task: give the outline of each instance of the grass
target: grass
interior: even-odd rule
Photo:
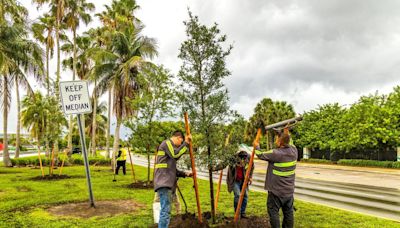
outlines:
[[[112,217],[96,217],[88,219],[82,219],[67,217],[55,217],[46,212],[47,207],[72,202],[88,202],[88,196],[83,166],[65,167],[63,173],[72,176],[83,176],[78,178],[50,181],[31,181],[30,178],[40,175],[40,169],[24,168],[0,168],[0,227],[149,227],[153,224],[152,211],[152,205],[154,194],[153,190],[133,190],[125,187],[132,182],[129,170],[126,176],[117,176],[117,182],[112,182],[112,173],[109,167],[91,167],[91,173],[95,200],[131,199],[146,205],[146,208],[131,214],[120,215]],[[295,215],[295,227],[400,227],[400,223],[336,209],[300,201],[295,201],[296,210]],[[247,214],[252,215],[266,216],[266,193],[250,192]],[[179,183],[188,205],[188,210],[194,214],[196,206],[192,179],[181,179]],[[217,212],[223,213],[227,216],[233,216],[233,195],[228,193],[224,184],[221,189],[220,201]],[[208,198],[208,182],[199,179],[199,188],[203,212],[211,210]],[[136,177],[141,180],[146,180],[146,169],[142,167],[135,167]]]

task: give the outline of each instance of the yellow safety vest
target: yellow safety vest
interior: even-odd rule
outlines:
[[[127,152],[126,149],[122,148],[119,150],[121,150],[121,154],[120,157],[117,158],[117,161],[125,161],[126,159]]]

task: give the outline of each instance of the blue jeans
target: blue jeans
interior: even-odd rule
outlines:
[[[163,187],[158,189],[157,192],[159,196],[160,202],[160,207],[161,207],[160,211],[160,215],[159,219],[158,228],[168,228],[168,227],[170,220],[171,200],[171,194],[172,192],[170,188]]]
[[[237,206],[239,201],[240,194],[243,186],[243,181],[235,181],[234,184],[234,189],[233,187],[234,195],[234,210],[236,211]],[[241,207],[241,215],[245,215],[246,208],[247,204],[248,193],[248,189],[246,189],[243,199]]]

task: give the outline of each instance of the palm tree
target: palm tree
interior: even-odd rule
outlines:
[[[54,51],[54,46],[55,28],[56,24],[55,23],[56,18],[53,16],[49,14],[44,14],[43,16],[39,18],[39,22],[34,23],[32,26],[33,35],[35,39],[36,39],[46,47],[46,84],[47,94],[49,97],[50,93],[50,85],[49,66],[49,62],[52,57],[53,57]]]
[[[24,24],[13,24],[12,26],[8,26],[6,22],[4,21],[0,23],[0,74],[1,76],[0,83],[2,87],[0,91],[3,96],[3,101],[2,106],[3,110],[4,144],[5,149],[3,154],[5,166],[10,166],[11,164],[8,151],[7,126],[8,116],[8,111],[11,100],[11,96],[10,91],[15,81],[16,85],[18,98],[19,99],[19,84],[28,85],[26,77],[24,73],[33,73],[39,80],[43,70],[43,62],[42,64],[43,51],[36,43],[29,40],[27,30]],[[19,144],[19,135],[17,140]]]
[[[40,155],[40,146],[42,138],[46,135],[47,116],[48,114],[45,97],[39,92],[35,92],[32,97],[28,96],[23,99],[22,104],[22,112],[21,119],[23,127],[30,131],[31,136],[36,139],[38,149]]]
[[[141,21],[134,16],[135,11],[141,8],[137,5],[135,0],[112,0],[111,6],[105,5],[106,10],[96,15],[100,20],[103,24],[103,28],[96,29],[97,36],[95,36],[98,41],[99,47],[103,47],[110,50],[111,46],[111,42],[114,36],[115,31],[121,31],[125,28],[135,26],[135,24],[141,25]],[[110,157],[109,145],[110,141],[110,123],[111,119],[112,97],[112,92],[110,89],[108,92],[108,117],[106,139],[106,157]]]
[[[83,21],[86,25],[90,23],[91,17],[88,11],[93,11],[95,8],[94,4],[85,2],[87,0],[68,0],[64,3],[66,3],[66,13],[64,18],[64,22],[67,27],[71,29],[73,36],[73,62],[72,64],[73,80],[75,80],[75,76],[77,71],[76,67],[77,63],[77,46],[76,42],[77,38],[77,34],[76,33],[81,21]],[[71,153],[72,151],[72,116],[70,116],[69,123],[68,144],[68,148]]]
[[[114,37],[110,45],[110,50],[98,49],[95,53],[96,64],[94,68],[94,74],[100,78],[97,90],[98,90],[99,94],[103,94],[107,91],[111,91],[113,98],[113,111],[117,120],[113,148],[113,154],[117,152],[119,145],[119,132],[123,120],[135,114],[135,111],[131,109],[128,99],[134,99],[139,88],[137,82],[137,77],[140,70],[140,66],[145,62],[144,58],[148,57],[151,58],[157,54],[155,40],[140,35],[143,26],[136,27],[132,26],[126,26],[122,31],[117,31],[114,33]]]

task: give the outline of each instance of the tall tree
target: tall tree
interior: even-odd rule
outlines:
[[[152,64],[148,64],[142,71],[138,78],[138,83],[141,89],[140,95],[136,97],[136,99],[132,100],[132,108],[138,111],[138,116],[126,124],[133,132],[131,137],[140,135],[141,143],[146,149],[148,164],[147,181],[150,182],[150,155],[153,154],[153,150],[160,143],[156,136],[154,122],[158,120],[159,121],[163,118],[173,116],[173,106],[175,95],[174,90],[172,87],[173,84],[171,80],[173,76],[162,66],[156,66]]]
[[[137,82],[137,77],[140,70],[140,66],[145,62],[144,58],[151,58],[157,54],[155,40],[141,35],[144,25],[135,20],[134,12],[138,7],[135,0],[122,0],[120,1],[113,1],[112,6],[107,8],[107,12],[105,14],[110,20],[113,25],[115,30],[106,30],[102,37],[110,37],[106,34],[113,34],[104,48],[100,47],[94,51],[96,64],[94,69],[94,73],[99,80],[98,89],[98,94],[103,94],[108,91],[112,93],[113,101],[113,111],[117,121],[114,140],[113,151],[115,154],[119,146],[119,133],[122,121],[136,113],[131,108],[128,100],[136,97],[139,88]]]
[[[94,11],[95,7],[93,3],[87,3],[86,0],[67,0],[65,3],[66,12],[64,18],[64,22],[68,28],[72,31],[73,39],[73,62],[72,64],[73,80],[75,80],[75,76],[77,72],[77,30],[79,27],[81,20],[85,25],[89,24],[91,20],[91,16],[88,12]],[[72,116],[71,114],[69,121],[68,146],[68,150],[72,153]],[[96,143],[92,141],[92,146]],[[93,105],[96,107],[96,104]]]
[[[251,142],[256,133],[256,129],[260,127],[264,127],[271,124],[291,118],[295,117],[295,112],[293,106],[289,104],[284,101],[274,101],[269,98],[264,98],[257,104],[254,110],[254,114],[250,118],[246,128],[246,134],[247,142]],[[272,148],[274,141],[274,136],[271,132],[267,132],[262,138],[262,143],[265,143],[268,149]]]
[[[179,77],[181,81],[183,107],[188,111],[192,125],[196,130],[205,136],[197,143],[199,148],[206,148],[206,156],[198,155],[206,160],[209,173],[210,195],[210,201],[213,222],[215,222],[215,217],[212,169],[217,149],[224,145],[224,140],[219,137],[219,126],[226,121],[228,117],[232,115],[228,105],[228,92],[223,83],[223,79],[230,75],[229,71],[226,67],[226,57],[231,53],[232,45],[228,46],[225,50],[223,47],[226,40],[226,35],[220,35],[220,31],[216,23],[210,27],[200,24],[199,19],[189,11],[189,20],[185,22],[187,39],[181,45],[179,56],[183,63],[179,72]]]

